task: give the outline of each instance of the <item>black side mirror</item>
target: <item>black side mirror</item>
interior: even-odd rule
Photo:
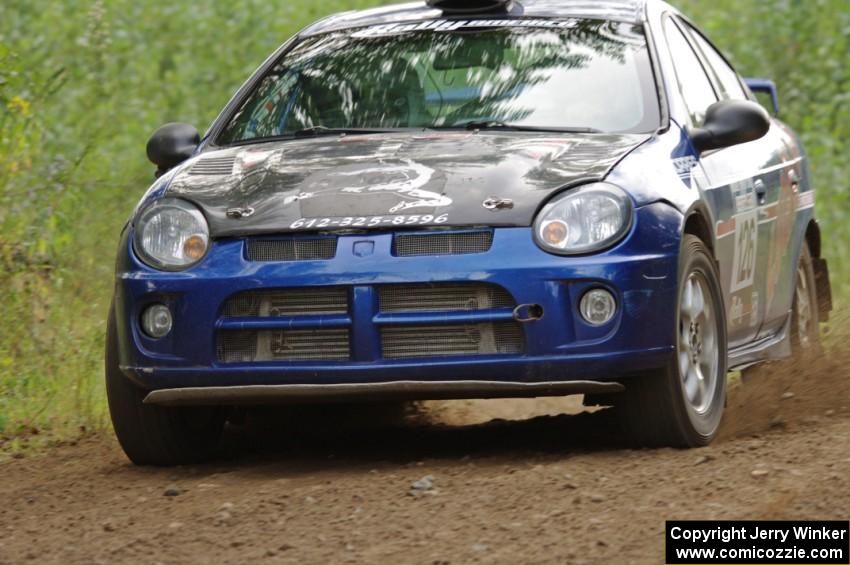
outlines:
[[[200,142],[199,132],[191,125],[183,123],[169,123],[156,130],[149,140],[146,148],[148,159],[158,167],[157,176],[158,176],[191,157]]]
[[[750,101],[736,100],[724,100],[712,104],[707,110],[704,124],[702,128],[694,128],[690,130],[691,141],[696,149],[700,152],[727,147],[756,140],[764,136],[770,128],[770,118],[766,110],[756,103]]]

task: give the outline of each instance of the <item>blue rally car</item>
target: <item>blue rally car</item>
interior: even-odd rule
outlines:
[[[247,404],[585,395],[585,403],[614,406],[625,434],[643,445],[701,446],[715,437],[724,409],[727,371],[817,348],[819,324],[830,313],[830,289],[805,156],[795,135],[755,101],[754,91],[777,96],[770,80],[743,80],[703,34],[673,8],[658,0],[434,0],[334,15],[308,27],[277,50],[239,90],[202,138],[187,124],[164,125],[148,142],[148,156],[158,167],[158,178],[139,203],[121,236],[106,352],[107,391],[114,428],[127,455],[137,464],[172,464],[203,459],[213,452],[232,407]]]

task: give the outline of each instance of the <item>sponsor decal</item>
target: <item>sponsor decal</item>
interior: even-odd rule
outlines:
[[[735,206],[736,210],[741,211],[751,210],[756,207],[756,198],[753,190],[752,189],[747,192],[740,193],[735,195]]]
[[[736,326],[741,324],[744,315],[743,308],[743,303],[739,295],[733,295],[731,302],[729,316],[732,324]]]
[[[387,213],[392,214],[418,207],[445,207],[452,204],[452,199],[442,194],[423,188],[430,182],[435,170],[424,165],[405,159],[401,164],[379,164],[373,167],[351,171],[336,171],[329,173],[328,177],[341,186],[340,192],[344,194],[361,194],[383,192],[395,193],[401,198],[400,202],[389,209]],[[349,180],[355,177],[359,180],[358,184],[349,185]]]
[[[730,188],[734,198],[735,206],[735,211],[738,213],[753,210],[757,205],[755,190],[755,182],[752,177],[731,183]]]
[[[414,23],[392,23],[368,27],[351,34],[352,37],[364,38],[418,31],[429,31],[440,32],[453,31],[461,29],[500,28],[521,28],[568,29],[576,27],[578,23],[576,19],[487,19],[465,20],[445,20],[441,19]]]
[[[760,219],[759,223],[762,224],[768,223],[776,220],[779,212],[777,203],[772,204],[767,206],[763,206],[760,210]]]
[[[797,269],[791,263],[789,251],[796,221],[799,181],[798,164],[800,155],[794,143],[787,150],[783,151],[781,157],[786,166],[790,163],[796,163],[781,172],[778,199],[775,206],[770,209],[766,220],[771,221],[775,217],[775,221],[771,227],[771,244],[768,250],[768,256],[766,278],[766,304],[768,311],[773,310],[778,300],[784,303],[792,298],[783,289],[783,281],[789,280],[791,274]]]
[[[435,215],[431,214],[419,215],[373,216],[349,217],[301,218],[290,224],[289,229],[295,230],[304,229],[341,228],[351,228],[387,226],[438,225],[447,223],[449,219],[448,214]]]
[[[691,171],[695,167],[697,166],[698,162],[697,158],[693,156],[686,156],[673,159],[672,162],[678,176],[684,180],[689,180]]]
[[[734,216],[728,220],[717,222],[716,233],[718,238],[734,233],[737,223]]]
[[[753,290],[750,294],[750,304],[746,310],[740,293],[733,295],[729,310],[729,320],[733,326],[740,326],[746,323],[750,327],[756,327],[760,319],[758,315],[760,295],[757,291]]]
[[[797,194],[797,208],[801,210],[813,207],[815,204],[815,195],[814,191],[810,190],[805,192],[801,192]]]
[[[758,211],[754,209],[736,216],[736,224],[731,289],[731,293],[753,285],[755,276],[758,235]]]
[[[751,300],[750,315],[749,326],[754,327],[758,324],[759,320],[758,312],[759,308],[759,293],[754,290],[751,294]]]

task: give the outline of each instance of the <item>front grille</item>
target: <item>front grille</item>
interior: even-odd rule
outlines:
[[[223,312],[225,318],[244,317],[279,317],[309,315],[336,314],[346,314],[348,310],[348,290],[343,287],[308,287],[302,288],[259,290],[243,292],[236,295],[226,301]]]
[[[254,239],[247,241],[247,257],[249,261],[259,261],[264,262],[279,261],[329,260],[335,258],[337,246],[337,237],[321,237],[319,238],[302,238],[270,239],[266,240]]]
[[[509,318],[501,320],[493,317],[501,312],[487,312],[494,309],[511,310],[516,303],[504,288],[488,283],[422,283],[375,286],[375,303],[365,294],[368,304],[352,304],[360,295],[343,286],[282,288],[245,291],[229,298],[224,305],[222,315],[224,327],[217,332],[217,356],[221,363],[254,363],[274,361],[322,361],[375,360],[374,353],[379,345],[384,359],[395,360],[433,357],[522,354],[525,350],[523,326]],[[354,339],[356,333],[377,322],[380,344],[365,344]],[[237,318],[266,318],[266,329],[241,329],[247,321]],[[433,325],[434,315],[465,313],[462,320],[440,319]],[[425,318],[417,319],[415,313],[426,313]],[[409,313],[410,317],[392,316],[399,313]],[[371,318],[379,314],[387,314],[382,318]],[[368,305],[369,317],[363,315]],[[326,327],[332,321],[334,327]]]
[[[236,330],[219,332],[216,348],[219,361],[225,363],[243,363],[277,361],[345,361],[351,358],[349,332],[348,328],[281,330]]]
[[[515,321],[456,324],[387,326],[380,330],[383,357],[387,359],[401,359],[466,355],[488,355],[519,354],[524,351],[524,338],[522,330]],[[435,283],[427,284],[387,285],[378,288],[379,312],[384,313],[477,311],[499,308],[513,308],[516,304],[510,294],[500,286],[484,283]]]
[[[235,156],[228,156],[201,158],[192,165],[188,172],[191,175],[231,175],[234,167]]]
[[[502,288],[491,284],[479,283],[439,283],[433,284],[390,285],[379,288],[379,311],[384,312],[423,312],[480,310],[496,308],[514,307],[516,305],[512,297]]]
[[[488,230],[478,230],[462,232],[399,234],[395,236],[393,248],[396,256],[406,257],[417,256],[446,255],[483,253],[491,249],[493,238],[493,232]]]
[[[432,357],[470,355],[496,355],[519,354],[523,352],[524,344],[522,331],[518,324],[510,322],[454,325],[425,325],[386,327],[381,330],[381,336],[384,359],[402,359]]]

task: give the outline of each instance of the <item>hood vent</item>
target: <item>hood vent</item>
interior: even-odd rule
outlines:
[[[195,162],[187,172],[191,175],[232,175],[236,157],[234,155],[228,156],[203,158]]]
[[[503,14],[507,13],[512,9],[514,4],[513,0],[426,0],[427,6],[441,10],[445,15],[479,14]]]

